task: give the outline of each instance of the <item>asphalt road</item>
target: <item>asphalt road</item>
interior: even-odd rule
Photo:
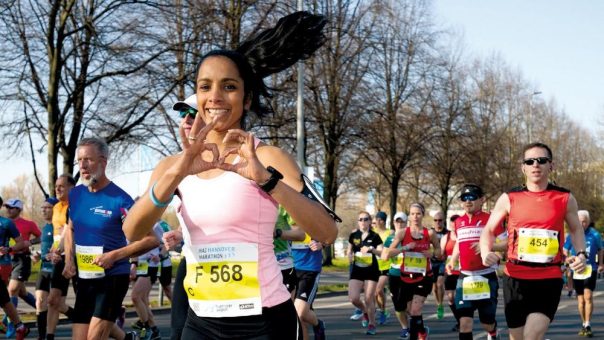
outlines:
[[[378,339],[398,339],[400,327],[392,315],[385,325],[378,326],[377,335],[372,337],[365,335],[365,331],[361,326],[359,321],[350,321],[349,317],[353,311],[353,307],[349,302],[345,293],[333,293],[318,297],[314,304],[314,308],[318,316],[326,322],[328,339],[344,339],[348,340],[373,338]],[[557,315],[546,336],[547,339],[582,339],[577,334],[580,324],[577,308],[576,298],[567,298],[565,290],[562,296]],[[436,308],[433,297],[430,296],[424,309],[424,317],[425,323],[430,329],[430,339],[456,339],[458,335],[450,330],[454,323],[451,313],[446,309],[445,317],[441,321],[436,318]],[[604,290],[603,280],[599,280],[594,299],[595,310],[592,319],[592,327],[594,334],[594,339],[604,339]],[[171,331],[169,326],[170,318],[169,309],[157,310],[155,319],[160,329],[164,339],[169,339]],[[508,339],[503,315],[502,296],[500,291],[500,304],[498,308],[498,321],[503,339]],[[71,339],[71,325],[64,324],[59,326],[57,333],[57,339]],[[345,274],[325,274],[323,283],[344,282]],[[486,339],[486,332],[476,330],[480,325],[475,321],[474,339]],[[131,311],[125,325],[128,326],[137,319]],[[31,338],[37,336],[36,330],[32,328]],[[392,304],[389,300],[388,307],[392,312]]]

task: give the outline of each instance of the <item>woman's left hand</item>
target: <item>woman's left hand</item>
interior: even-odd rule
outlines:
[[[236,173],[259,184],[265,183],[270,178],[270,174],[259,160],[256,153],[255,142],[253,134],[237,129],[233,129],[228,131],[223,141],[227,147],[222,152],[218,160],[218,168],[227,171],[231,171]],[[240,158],[239,162],[232,164],[224,162],[230,154],[237,154]]]

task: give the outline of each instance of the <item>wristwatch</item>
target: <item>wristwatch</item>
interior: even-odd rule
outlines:
[[[271,174],[271,176],[268,181],[259,186],[263,191],[270,194],[270,193],[275,187],[279,181],[279,180],[283,179],[283,175],[277,170],[271,166],[270,165],[267,169]]]
[[[282,229],[276,229],[275,232],[275,239],[280,239],[282,235],[283,231]]]
[[[588,256],[586,252],[587,251],[582,250],[580,252],[579,250],[576,254],[577,257],[582,254],[583,254],[585,259],[589,258],[588,257]]]

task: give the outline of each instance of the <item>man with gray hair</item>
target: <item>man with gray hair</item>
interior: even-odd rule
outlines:
[[[577,295],[579,315],[582,321],[582,326],[578,334],[581,336],[593,337],[593,334],[590,323],[593,312],[593,292],[596,286],[597,273],[604,271],[604,250],[601,237],[599,233],[591,223],[589,212],[586,210],[578,210],[578,216],[579,220],[584,229],[586,252],[588,254],[586,269],[582,272],[573,272],[573,284]],[[563,249],[565,256],[574,255],[576,252],[570,240],[570,235],[568,235]]]
[[[69,215],[68,226],[64,235],[65,267],[62,274],[68,279],[75,275],[77,265],[78,287],[74,308],[72,335],[74,339],[92,338],[97,339],[107,339],[110,335],[117,340],[137,338],[137,333],[125,333],[115,323],[129,285],[130,266],[128,262],[129,257],[140,255],[159,245],[159,241],[152,231],[139,241],[128,244],[122,228],[123,221],[134,202],[128,194],[107,178],[106,171],[109,154],[108,146],[103,139],[93,137],[83,139],[78,143],[77,158],[82,184],[75,187],[69,192]]]

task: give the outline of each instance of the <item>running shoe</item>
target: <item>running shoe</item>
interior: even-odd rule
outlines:
[[[24,340],[29,333],[31,331],[25,325],[21,323],[15,330],[15,332],[16,340]]]
[[[372,324],[369,324],[367,328],[366,334],[369,335],[376,335],[376,326]]]
[[[314,339],[317,340],[324,340],[326,339],[325,330],[325,325],[323,321],[319,319],[318,322],[317,326],[315,326],[313,327],[314,333]]]
[[[140,331],[145,328],[144,324],[140,319],[135,322],[131,324],[131,327],[136,330]]]
[[[443,319],[444,315],[444,308],[442,304],[439,304],[437,308],[437,318],[439,319]]]
[[[499,332],[496,329],[495,334],[496,335],[492,335],[487,332],[487,340],[499,340],[500,338]]]
[[[350,321],[351,320],[357,321],[361,319],[363,315],[363,313],[361,309],[356,308],[354,312],[350,317]]]
[[[15,336],[16,332],[16,331],[15,327],[13,323],[9,321],[7,326],[6,337],[7,338],[11,338]]]
[[[151,330],[146,328],[142,328],[140,331],[139,335],[139,339],[142,340],[150,340],[152,336],[152,332]]]
[[[585,333],[586,329],[583,325],[578,333],[579,336],[585,336]]]
[[[426,340],[430,338],[428,336],[430,332],[429,327],[424,326],[424,332],[422,333],[418,333],[418,340]]]
[[[126,332],[124,340],[138,340],[140,339],[137,332],[135,331],[129,331],[131,332]]]
[[[391,314],[387,311],[382,311],[379,315],[378,320],[378,324],[381,325],[385,324],[386,323],[388,318],[390,315]]]
[[[121,306],[118,318],[116,321],[117,326],[121,329],[123,330],[124,329],[125,319],[126,308],[123,306]]]
[[[585,335],[586,337],[590,337],[590,339],[593,335],[592,330],[590,326],[586,326],[585,329]]]
[[[409,330],[406,328],[402,328],[400,334],[399,339],[404,340],[408,340],[410,337]]]
[[[363,313],[362,319],[362,323],[361,324],[363,328],[369,327],[368,326],[369,322],[368,315],[367,313]]]
[[[155,328],[156,329],[152,329],[151,336],[150,340],[161,340],[162,338],[159,329]]]

